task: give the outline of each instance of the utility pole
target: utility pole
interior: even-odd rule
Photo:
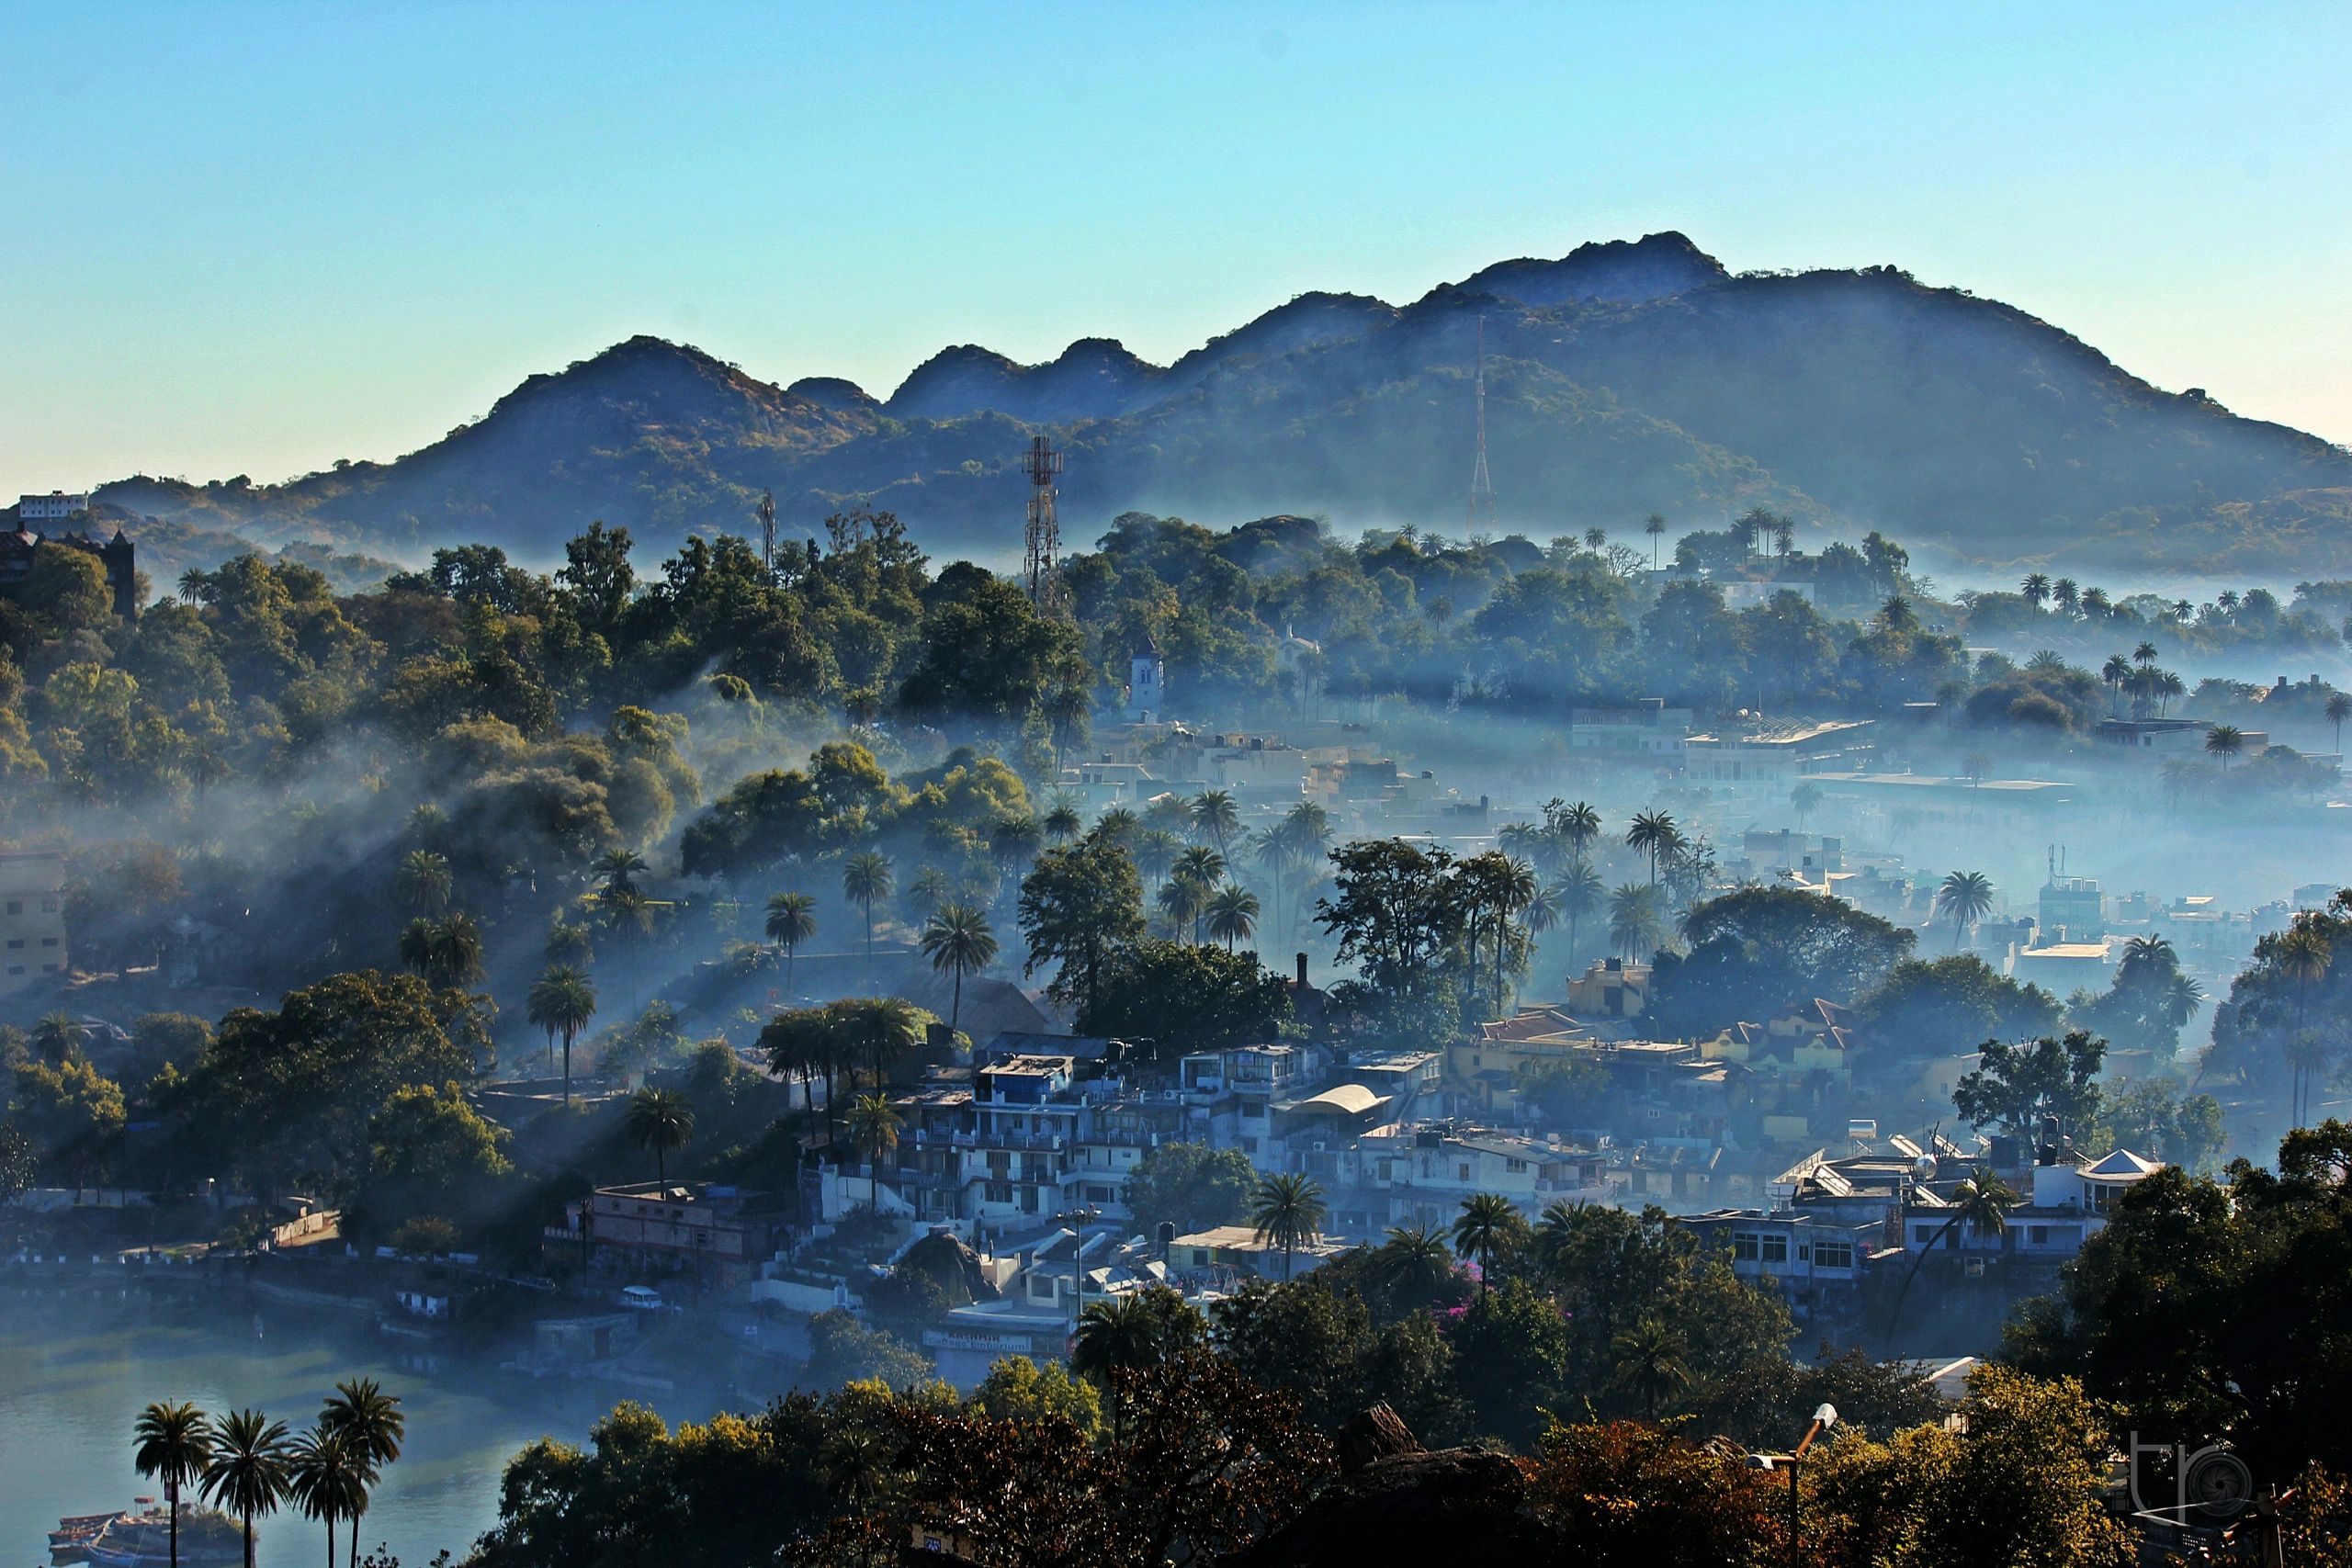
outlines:
[[[1486,390],[1484,378],[1483,316],[1477,321],[1476,368],[1474,374],[1474,394],[1476,423],[1476,457],[1469,494],[1467,518],[1469,532],[1476,534],[1483,525],[1490,528],[1495,522],[1496,500],[1488,470],[1486,422]]]

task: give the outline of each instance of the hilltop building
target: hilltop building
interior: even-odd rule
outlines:
[[[63,523],[88,512],[90,502],[87,493],[72,493],[53,490],[46,495],[26,494],[21,496],[17,504],[17,513],[20,524],[47,523]]]

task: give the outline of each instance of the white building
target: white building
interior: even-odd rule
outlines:
[[[28,525],[37,523],[62,523],[78,513],[87,513],[90,497],[85,493],[72,493],[54,491],[45,495],[26,494],[19,497],[18,509],[20,522]]]
[[[1158,722],[1164,711],[1165,665],[1156,649],[1146,649],[1131,656],[1129,688],[1124,716],[1127,723],[1145,724]]]

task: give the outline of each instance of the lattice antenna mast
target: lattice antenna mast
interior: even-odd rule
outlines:
[[[1495,523],[1496,501],[1488,469],[1486,420],[1486,389],[1484,377],[1483,316],[1477,321],[1476,354],[1474,385],[1476,418],[1476,457],[1469,494],[1467,516],[1469,530],[1474,533]]]
[[[1057,610],[1059,601],[1058,555],[1060,541],[1056,508],[1057,491],[1053,479],[1063,471],[1064,454],[1053,447],[1045,436],[1035,436],[1022,458],[1022,467],[1033,485],[1026,520],[1023,583],[1034,604],[1042,611]]]
[[[772,491],[764,491],[756,511],[762,528],[762,558],[764,570],[772,575],[775,570],[775,510]]]

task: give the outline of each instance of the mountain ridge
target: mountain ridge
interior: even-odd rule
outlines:
[[[411,553],[477,538],[544,559],[593,517],[625,525],[659,548],[693,531],[743,531],[763,491],[796,532],[850,504],[891,507],[933,551],[1005,554],[1026,499],[1016,459],[1033,434],[1047,431],[1069,452],[1061,509],[1073,543],[1125,509],[1158,510],[1226,523],[1276,513],[1450,528],[1464,513],[1473,443],[1469,373],[1482,327],[1488,360],[1487,431],[1501,527],[1549,533],[1633,527],[1651,509],[1666,512],[1678,534],[1761,503],[1833,531],[1883,526],[1912,542],[1992,562],[2091,549],[2250,558],[2286,541],[2352,570],[2352,456],[2306,433],[2235,415],[2199,392],[2164,392],[2064,330],[2005,303],[1924,285],[1895,267],[1735,275],[1679,231],[1587,244],[1555,261],[1500,261],[1400,307],[1363,296],[1309,292],[1158,367],[1108,337],[1082,337],[1040,366],[967,344],[933,355],[881,400],[846,380],[811,376],[780,388],[697,348],[641,335],[520,383],[481,419],[392,462],[351,463],[274,487],[132,479],[100,488],[101,498],[156,515]]]

